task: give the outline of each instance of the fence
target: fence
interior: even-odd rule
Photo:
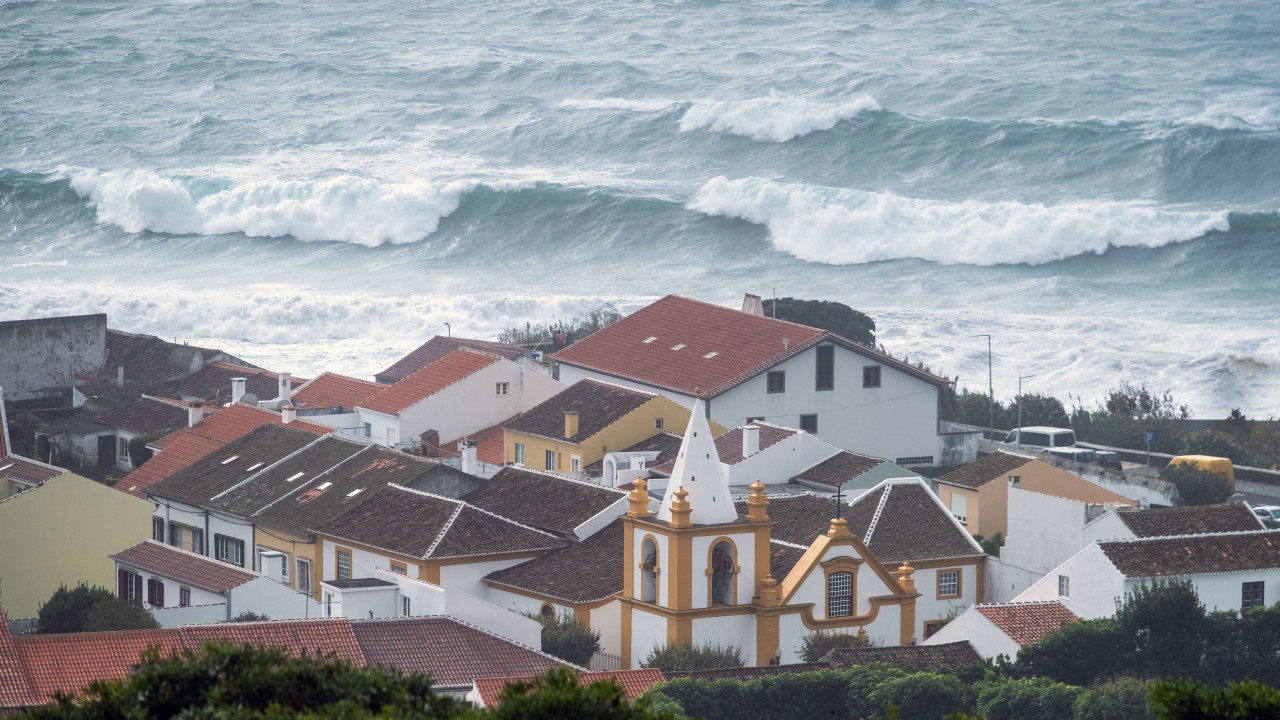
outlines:
[[[616,671],[621,669],[621,657],[602,652],[598,652],[593,655],[588,664],[589,671]]]

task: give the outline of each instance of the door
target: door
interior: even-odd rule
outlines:
[[[111,435],[97,435],[98,452],[97,454],[99,467],[109,468],[115,465],[115,436]]]

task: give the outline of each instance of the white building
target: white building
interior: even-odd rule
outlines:
[[[984,659],[991,659],[1003,655],[1012,660],[1016,658],[1021,648],[1038,642],[1046,635],[1079,618],[1058,601],[1042,601],[977,605],[967,609],[923,643],[927,646],[938,646],[967,640]]]

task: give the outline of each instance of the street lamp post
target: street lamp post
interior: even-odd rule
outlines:
[[[990,334],[978,334],[973,337],[985,337],[988,341],[988,359],[989,381],[989,423],[988,427],[994,430],[994,414],[993,409],[994,401],[994,397],[992,377],[992,350],[991,345],[992,339]]]
[[[1017,447],[1020,449],[1021,445],[1022,411],[1021,405],[1022,391],[1022,380],[1034,377],[1037,375],[1033,374],[1032,375],[1022,376],[1018,377],[1018,426],[1017,433],[1018,431]]]
[[[448,337],[451,337],[451,324],[447,322],[443,323],[444,324],[445,324],[447,329],[448,335]]]

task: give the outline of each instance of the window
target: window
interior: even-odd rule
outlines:
[[[407,575],[407,567],[403,564],[392,562],[390,568],[392,572],[402,575]]]
[[[147,581],[147,603],[154,607],[164,608],[164,585],[163,581],[155,578],[149,578]]]
[[[881,387],[881,366],[864,366],[863,371],[863,388],[877,388]]]
[[[324,593],[325,617],[333,617],[333,593]]]
[[[751,416],[746,418],[746,424],[750,424],[759,421],[763,422],[766,418],[763,416]]]
[[[514,462],[518,465],[523,465],[525,462],[525,445],[522,443],[515,443],[515,455]]]
[[[812,434],[816,434],[818,431],[818,415],[814,414],[809,414],[807,415],[800,415],[799,420],[800,429]]]
[[[648,603],[657,603],[657,585],[658,563],[656,542],[651,538],[646,538],[642,545],[642,559],[641,566],[642,576],[641,601]]]
[[[136,603],[140,601],[142,592],[142,580],[141,576],[128,570],[120,569],[118,572],[118,597],[131,603]]]
[[[962,524],[967,524],[967,496],[952,492],[950,502],[951,514]]]
[[[221,535],[215,534],[215,556],[218,560],[243,567],[244,565],[244,541]]]
[[[664,422],[663,418],[655,418],[655,429],[662,430],[664,427]]]
[[[781,393],[785,392],[785,371],[771,371],[767,373],[767,393]]]
[[[581,460],[580,456],[576,455],[571,455],[570,466],[570,470],[573,472],[579,472],[581,468]]]
[[[190,588],[180,587],[179,594],[179,607],[189,607],[191,604],[191,593]]]
[[[834,389],[834,346],[824,345],[816,348],[816,364],[815,387],[816,391],[828,391]]]
[[[948,621],[945,620],[934,620],[924,622],[924,638],[927,639],[931,637],[944,627]]]
[[[170,545],[203,555],[203,530],[170,522]]]
[[[554,618],[556,614],[553,606],[547,603],[543,603],[540,609],[540,616],[547,618]]]
[[[363,430],[363,435],[367,438],[371,437],[371,423],[364,423]]]
[[[411,616],[411,604],[409,596],[402,596],[402,614],[405,618]]]
[[[397,441],[397,431],[391,427],[386,430],[386,441],[388,445],[394,447]]]
[[[730,605],[734,603],[733,578],[735,568],[732,544],[723,541],[716,544],[711,555],[711,576],[710,605]]]
[[[839,617],[847,617],[852,616],[852,587],[853,573],[848,571],[831,572],[827,577],[828,590],[827,607],[827,614],[828,618]]]
[[[907,456],[905,457],[899,457],[895,459],[894,463],[903,466],[918,465],[932,465],[934,461],[934,456]]]
[[[507,396],[509,393],[509,382],[498,382],[495,386],[495,391],[497,396]]]
[[[937,576],[937,596],[939,599],[957,597],[961,595],[960,586],[960,571],[958,570],[939,570]]]
[[[163,543],[165,540],[165,523],[163,518],[159,517],[153,517],[152,539]]]
[[[310,561],[299,559],[297,561],[297,589],[301,591],[310,592],[312,586]]]
[[[1066,598],[1070,598],[1070,576],[1060,575],[1058,577],[1058,593],[1059,597]]]
[[[554,471],[556,468],[556,453],[550,449],[545,452],[545,470],[550,471]]]
[[[351,579],[352,563],[352,555],[349,549],[338,548],[336,551],[336,579],[341,580]]]
[[[1264,598],[1264,582],[1246,582],[1242,584],[1242,609],[1247,609],[1255,607],[1265,607]]]
[[[127,460],[129,456],[128,452],[129,448],[128,440],[124,438],[119,438],[119,445],[118,458],[122,460]]]

